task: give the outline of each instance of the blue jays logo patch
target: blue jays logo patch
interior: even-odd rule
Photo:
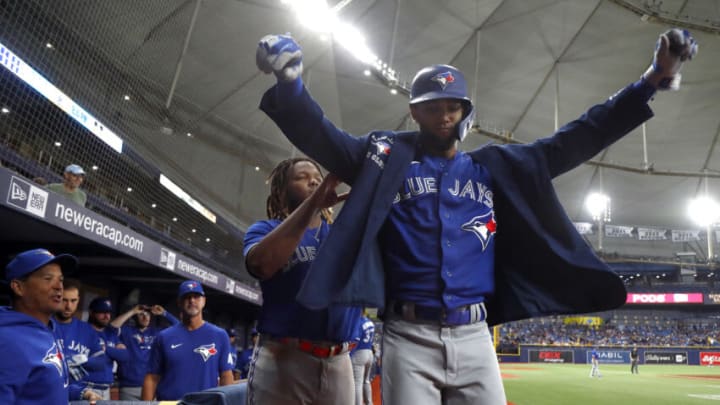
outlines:
[[[209,358],[217,354],[217,350],[214,343],[211,344],[199,346],[192,351],[199,354],[200,354],[205,362],[207,362]]]
[[[485,251],[491,239],[496,232],[497,225],[494,216],[494,212],[492,211],[486,214],[474,217],[469,221],[467,223],[463,224],[461,228],[466,231],[472,232],[481,242],[483,251]]]
[[[384,169],[384,165],[391,151],[393,141],[386,136],[378,136],[372,135],[370,141],[371,145],[369,146],[366,157],[372,160],[380,169]]]
[[[391,148],[389,144],[383,141],[378,141],[378,142],[374,144],[377,150],[376,149],[376,154],[379,155],[389,155]]]
[[[55,367],[61,377],[63,374],[63,356],[61,351],[60,351],[54,342],[51,348],[47,351],[42,361],[45,364],[51,364]]]
[[[442,90],[446,90],[445,89],[449,83],[450,84],[454,82],[455,78],[450,71],[439,73],[438,74],[434,76],[429,80],[436,82],[440,85]]]

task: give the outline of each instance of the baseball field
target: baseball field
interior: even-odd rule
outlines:
[[[629,365],[612,365],[600,364],[601,378],[589,378],[590,365],[560,364],[506,364],[501,365],[508,402],[513,405],[666,405],[720,404],[720,367],[649,365],[640,365],[639,370],[640,374],[631,375]]]

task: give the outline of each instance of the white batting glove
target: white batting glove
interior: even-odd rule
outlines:
[[[76,354],[71,357],[71,361],[73,365],[80,365],[86,363],[88,360],[88,356],[84,354]]]
[[[279,81],[290,82],[301,76],[303,70],[302,59],[302,50],[295,40],[289,35],[265,35],[259,42],[256,54],[256,64],[261,71],[267,74],[274,73]]]
[[[680,71],[682,66],[685,61],[690,60],[697,54],[698,48],[698,44],[688,31],[675,28],[662,33],[657,41],[652,65],[648,69],[643,75],[643,78],[660,90],[678,90],[680,86],[681,76]]]

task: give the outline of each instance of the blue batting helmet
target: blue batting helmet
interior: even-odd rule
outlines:
[[[462,141],[471,127],[474,120],[474,108],[471,100],[467,94],[467,85],[463,73],[453,66],[447,65],[433,65],[421,69],[414,77],[411,87],[410,104],[415,104],[431,100],[440,99],[455,99],[462,100],[466,106],[463,119],[458,125],[456,133],[457,138]]]

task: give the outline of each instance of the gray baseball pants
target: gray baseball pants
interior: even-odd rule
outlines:
[[[385,322],[382,346],[382,392],[383,404],[392,405],[506,405],[507,403],[499,366],[487,323],[483,321],[466,325],[447,327],[428,323],[412,322],[391,317]]]
[[[350,356],[346,353],[327,358],[319,358],[292,347],[271,341],[265,341],[261,339],[254,354],[256,359],[250,370],[248,381],[247,405],[327,405],[350,404],[354,403],[353,376]]]
[[[371,382],[369,378],[374,358],[372,350],[368,349],[361,349],[353,352],[351,358],[353,370],[355,387],[355,405],[372,405],[372,393]]]

